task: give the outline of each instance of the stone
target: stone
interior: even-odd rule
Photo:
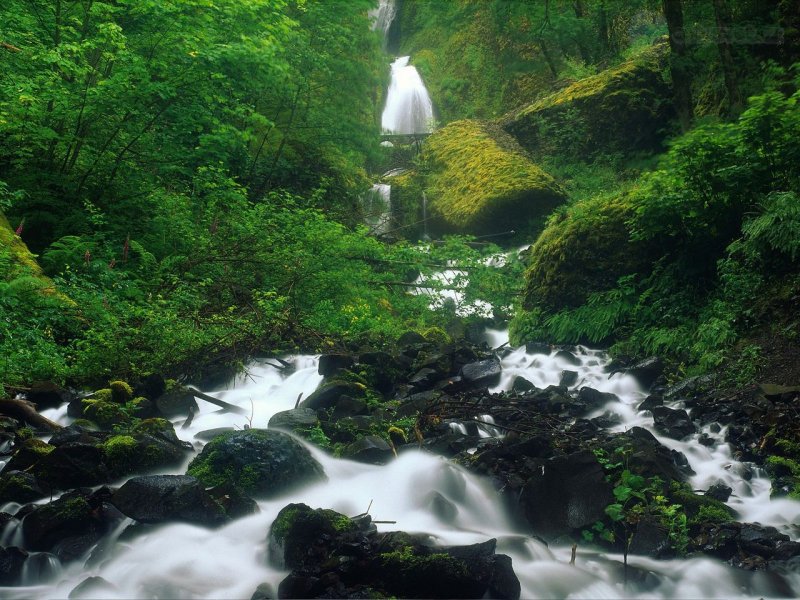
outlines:
[[[225,433],[211,440],[190,464],[186,474],[196,477],[206,486],[214,486],[229,482],[256,499],[273,497],[301,485],[326,479],[323,469],[306,448],[287,434],[275,430],[250,429]]]
[[[309,408],[296,408],[275,413],[269,420],[268,425],[268,429],[275,429],[293,432],[312,428],[318,424],[317,412]]]
[[[561,371],[559,383],[560,386],[569,387],[577,383],[579,375],[578,371],[566,370]]]
[[[487,387],[495,385],[499,382],[502,371],[502,367],[498,358],[494,356],[488,359],[466,364],[461,368],[460,375],[465,383],[474,387]]]
[[[571,352],[563,349],[556,352],[555,357],[561,359],[561,361],[567,364],[574,366],[581,366],[581,360]]]
[[[28,559],[28,553],[16,547],[0,547],[0,585],[7,586],[14,586],[19,584],[26,560]]]
[[[112,503],[125,515],[138,521],[149,524],[177,521],[181,521],[208,526],[218,526],[228,521],[225,511],[205,490],[201,483],[193,477],[182,475],[150,475],[131,478],[112,496]]]
[[[50,381],[41,381],[33,383],[25,395],[27,400],[34,403],[39,411],[51,408],[58,408],[63,404],[69,402],[74,398],[74,394],[54,383]]]
[[[522,393],[534,390],[536,389],[535,385],[523,377],[521,376],[516,376],[512,384],[512,391],[519,393]]]
[[[167,417],[187,416],[190,412],[199,410],[193,391],[185,386],[178,386],[157,398],[156,407],[160,415]]]
[[[632,375],[645,390],[650,389],[655,382],[663,375],[664,367],[663,361],[658,357],[650,357],[640,361],[626,369],[627,374]]]
[[[348,369],[355,364],[355,360],[353,356],[345,354],[326,354],[319,357],[318,373],[324,377],[329,377],[344,369]]]
[[[365,390],[364,385],[344,380],[334,379],[320,385],[315,391],[300,403],[299,407],[316,410],[333,408],[341,396],[347,396],[353,398],[362,398],[365,394]]]
[[[549,355],[552,347],[548,344],[543,342],[537,342],[536,341],[525,343],[526,353],[534,355],[537,354]]]
[[[654,407],[652,411],[655,429],[668,437],[679,440],[691,434],[696,432],[696,428],[692,422],[687,412],[681,409],[673,409],[663,406],[658,407]]]
[[[26,549],[36,551],[51,551],[61,555],[61,550],[73,541],[86,552],[109,528],[108,524],[92,504],[87,496],[78,491],[65,493],[55,501],[37,507],[22,519],[22,531]],[[67,548],[69,555],[81,554],[80,549],[74,546]]]
[[[708,488],[705,493],[705,496],[722,502],[727,502],[733,490],[728,486],[721,482],[717,482]]]
[[[382,438],[373,435],[369,435],[360,438],[351,444],[345,447],[342,452],[342,457],[361,462],[372,464],[384,464],[391,460],[394,456],[391,445]]]
[[[662,397],[658,395],[649,395],[641,402],[637,408],[637,410],[642,411],[652,411],[655,407],[662,406],[664,401]]]
[[[79,600],[97,598],[110,597],[119,593],[119,589],[114,585],[102,577],[97,576],[93,576],[85,579],[72,590],[68,596],[68,600]]]
[[[519,503],[532,531],[548,540],[579,530],[605,518],[605,507],[614,502],[611,486],[606,480],[606,472],[590,451],[580,451],[566,456],[557,456],[548,460],[535,459],[536,467],[522,490]]]
[[[20,471],[10,471],[4,470],[0,475],[0,505],[10,502],[15,502],[23,504],[37,500],[49,494],[47,485],[42,485],[34,475],[28,472]]]
[[[590,387],[582,387],[579,391],[578,396],[579,400],[585,403],[590,410],[593,410],[601,408],[611,402],[619,402],[619,397],[615,394],[606,392],[602,392]]]

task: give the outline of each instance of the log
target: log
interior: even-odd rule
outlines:
[[[0,47],[1,47],[12,52],[21,52],[21,49],[8,43],[0,41]]]
[[[55,431],[62,429],[62,426],[50,420],[38,413],[34,404],[26,400],[16,399],[2,399],[0,402],[0,413],[25,422],[29,425],[39,428]]]
[[[220,407],[225,411],[246,416],[249,416],[250,412],[241,407],[231,404],[202,392],[190,386],[187,388],[198,398]]]

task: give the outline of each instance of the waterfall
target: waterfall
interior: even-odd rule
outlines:
[[[397,9],[396,0],[379,0],[378,7],[369,11],[368,15],[372,22],[372,30],[381,30],[384,48],[387,44],[388,32],[396,15]]]
[[[425,192],[423,189],[422,194],[423,221],[423,240],[427,240],[430,239],[428,231],[428,226],[427,203],[427,197]]]
[[[433,109],[431,100],[427,90],[416,68],[409,64],[409,55],[395,59],[391,66],[391,81],[388,92],[386,105],[382,115],[382,129],[388,133],[403,134],[428,133],[432,130],[433,120]]]
[[[362,205],[364,212],[366,224],[370,227],[371,233],[378,235],[386,234],[389,231],[391,222],[391,186],[387,184],[374,184],[365,196]]]

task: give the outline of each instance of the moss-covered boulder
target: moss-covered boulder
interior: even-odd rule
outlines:
[[[519,145],[509,136],[493,125],[471,120],[463,120],[449,124],[429,137],[424,148],[424,156],[428,169],[426,184],[429,214],[435,226],[445,231],[476,233],[496,233],[517,228],[548,213],[566,198],[553,178],[532,162]]]
[[[618,197],[598,197],[573,205],[553,217],[530,250],[524,297],[524,307],[529,310],[535,308],[549,310],[576,307],[584,303],[591,293],[612,289],[621,276],[636,272],[645,264],[646,256],[645,248],[629,241],[630,234],[626,222],[632,215],[634,210],[628,196],[623,195]]]
[[[285,433],[272,430],[250,429],[242,431],[226,432],[214,438],[190,464],[187,473],[201,481],[205,486],[215,486],[230,482],[257,499],[274,497],[300,485],[325,479],[323,468],[302,445]]]
[[[21,471],[4,471],[0,476],[0,505],[13,501],[21,504],[37,500],[47,495],[48,491],[46,487],[41,486],[35,476],[29,473]]]
[[[665,42],[646,49],[623,63],[592,76],[579,80],[559,91],[510,113],[501,120],[502,128],[515,137],[524,148],[536,154],[562,154],[585,157],[598,152],[627,154],[640,151],[653,151],[660,148],[664,133],[674,115],[670,88],[665,79],[665,61],[668,50]]]

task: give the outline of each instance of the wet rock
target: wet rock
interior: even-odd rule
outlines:
[[[397,408],[396,415],[399,417],[411,416],[426,409],[431,404],[443,396],[442,391],[432,390],[427,390],[422,392],[412,394],[403,399],[401,405]]]
[[[571,352],[567,350],[559,350],[555,355],[555,357],[568,364],[574,366],[579,366],[582,364],[580,359]]]
[[[228,520],[224,510],[206,491],[199,481],[193,477],[180,475],[150,475],[131,478],[114,494],[112,500],[114,505],[127,516],[141,522],[150,524],[171,521],[181,521],[210,526],[219,526]]]
[[[706,433],[702,433],[698,438],[698,443],[704,446],[708,447],[712,447],[715,445],[716,441]]]
[[[343,369],[349,369],[355,364],[355,360],[353,356],[345,354],[326,354],[319,357],[318,373],[324,377],[329,377]]]
[[[668,532],[664,527],[659,524],[647,519],[642,519],[637,525],[630,542],[629,553],[633,554],[649,556],[655,558],[661,558],[671,553],[671,545]]]
[[[268,498],[283,493],[292,488],[303,484],[325,479],[325,475],[321,465],[314,459],[306,448],[286,434],[272,430],[251,429],[226,433],[215,438],[205,446],[200,454],[190,463],[187,474],[196,477],[206,486],[215,486],[229,481],[255,498]]]
[[[0,505],[9,502],[15,502],[23,504],[37,500],[49,494],[49,487],[41,484],[34,475],[28,472],[18,471],[4,471],[0,475]]]
[[[119,593],[119,589],[114,585],[102,577],[97,576],[93,576],[85,579],[72,590],[68,596],[68,600],[78,600],[110,597]]]
[[[342,457],[361,462],[372,464],[384,464],[391,460],[394,456],[391,446],[382,438],[373,435],[369,435],[361,438],[344,448],[342,452]]]
[[[319,386],[314,392],[301,402],[300,407],[314,410],[327,409],[334,407],[339,398],[343,396],[347,396],[353,398],[362,398],[365,394],[365,389],[363,385],[348,381],[334,379]]]
[[[581,451],[567,456],[558,456],[548,460],[536,460],[533,474],[524,486],[519,501],[523,512],[533,532],[547,539],[552,539],[590,525],[605,517],[605,507],[614,501],[610,484],[605,479],[606,472],[591,452]]]
[[[318,424],[317,411],[309,408],[299,408],[282,411],[274,414],[270,419],[268,423],[268,428],[282,430],[291,432],[295,432],[312,428]]]
[[[440,372],[432,368],[426,367],[419,370],[410,378],[409,382],[414,390],[426,390],[431,388],[443,376]]]
[[[627,432],[615,438],[602,446],[609,455],[613,455],[616,448],[627,445],[632,449],[627,461],[632,472],[648,477],[657,476],[664,481],[684,481],[688,475],[693,474],[686,457],[679,452],[671,450],[661,444],[652,433],[642,427],[633,427]]]
[[[88,443],[78,441],[62,444],[43,457],[35,469],[37,476],[55,488],[62,489],[79,486],[90,486],[99,484],[109,479],[109,474],[104,461],[104,455],[102,449],[94,443]]]
[[[335,406],[331,415],[332,420],[336,420],[348,417],[368,414],[370,412],[367,404],[364,400],[352,398],[348,396],[341,396]]]
[[[265,582],[259,585],[251,596],[250,600],[270,600],[277,597],[273,588],[271,584]]]
[[[550,355],[551,348],[549,344],[542,342],[537,342],[529,342],[525,344],[526,352],[528,354],[537,354]]]
[[[461,368],[460,375],[466,384],[475,387],[489,387],[498,383],[501,375],[502,369],[501,364],[498,358],[493,356],[491,358],[467,364]]]
[[[776,528],[752,523],[746,523],[742,525],[739,536],[739,542],[742,549],[753,554],[766,558],[773,558],[778,545],[780,543],[789,541],[789,536],[779,533]]]
[[[36,438],[33,438],[25,440],[18,445],[14,454],[5,466],[5,470],[12,471],[26,471],[38,463],[43,458],[53,451],[54,447]]]
[[[155,401],[166,392],[167,386],[163,376],[159,374],[151,374],[146,377],[134,387],[134,396],[139,396],[144,397],[152,401]]]
[[[560,386],[569,387],[577,383],[579,375],[578,371],[566,370],[561,371],[559,383]]]
[[[50,381],[35,382],[25,395],[27,400],[34,403],[39,411],[46,409],[59,407],[63,404],[69,402],[75,398],[74,394],[58,385]]]
[[[632,375],[645,390],[650,389],[655,382],[663,375],[664,367],[663,361],[658,357],[649,357],[631,366],[626,369],[627,374]]]
[[[683,400],[696,398],[706,393],[714,384],[713,376],[708,375],[691,377],[666,388],[663,393],[664,399],[671,402],[673,401],[683,399]]]
[[[427,508],[433,514],[442,521],[446,523],[453,523],[458,515],[458,507],[439,492],[434,490],[423,499],[422,506]]]
[[[637,408],[637,410],[642,411],[651,411],[655,408],[663,405],[664,399],[659,395],[654,394],[649,396],[642,402],[641,402]]]
[[[6,548],[0,547],[0,585],[9,586],[19,585],[26,560],[28,559],[28,553],[16,547],[10,547]]]
[[[62,495],[59,499],[37,507],[22,519],[22,530],[26,549],[37,551],[46,551],[55,553],[61,560],[71,560],[85,554],[109,529],[112,524],[106,517],[108,512],[84,493],[73,491]]]
[[[695,432],[696,428],[689,417],[687,411],[680,409],[673,409],[663,406],[659,407],[654,407],[652,411],[655,428],[662,434],[674,439],[681,439]]]
[[[721,502],[727,502],[733,490],[728,486],[721,482],[718,482],[709,487],[705,492],[705,496]]]
[[[97,431],[79,424],[72,424],[55,432],[51,437],[48,443],[53,446],[60,446],[72,442],[83,442],[93,444],[104,441],[109,435],[107,432]]]
[[[618,402],[619,398],[616,394],[610,393],[604,393],[590,387],[582,387],[578,394],[578,399],[586,404],[587,408],[590,410],[595,410],[604,406],[610,402]]]
[[[516,376],[512,384],[512,391],[519,393],[522,393],[534,390],[536,389],[535,385],[523,377],[521,376]]]
[[[190,412],[199,410],[194,394],[193,390],[184,386],[176,386],[156,399],[156,407],[159,413],[165,417],[187,416]]]
[[[237,487],[229,483],[224,484],[205,490],[208,494],[224,511],[229,518],[235,519],[259,513],[260,509],[256,501],[249,497]]]
[[[468,546],[430,547],[424,537],[397,532],[378,534],[368,515],[355,519],[350,519],[332,510],[314,509],[302,504],[290,504],[279,513],[270,530],[268,548],[270,561],[276,566],[292,570],[279,586],[278,597],[375,597],[480,598],[485,596],[515,599],[519,597],[519,583],[511,568],[510,558],[495,554],[496,540]]]

